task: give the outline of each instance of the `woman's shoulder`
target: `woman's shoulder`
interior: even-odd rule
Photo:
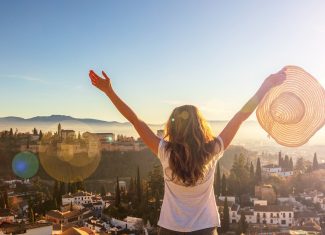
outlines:
[[[162,138],[161,138],[159,143],[158,150],[158,157],[162,162],[166,160],[167,159],[168,159],[170,152],[168,149],[170,145],[170,143]]]

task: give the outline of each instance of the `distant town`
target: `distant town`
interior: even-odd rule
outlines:
[[[0,234],[157,234],[157,223],[164,193],[164,182],[161,166],[156,164],[146,177],[141,177],[140,167],[136,167],[136,176],[121,179],[118,174],[113,178],[112,188],[100,187],[100,190],[92,191],[87,185],[87,180],[90,174],[83,174],[84,168],[89,169],[89,165],[104,153],[135,153],[140,155],[148,150],[141,139],[110,133],[81,133],[75,130],[67,129],[58,123],[56,132],[44,132],[35,128],[30,132],[21,133],[17,130],[11,129],[0,132],[0,157],[3,162],[4,171],[9,167],[17,154],[26,152],[34,154],[40,162],[39,170],[48,173],[47,179],[38,173],[25,179],[14,174],[2,174],[0,181]],[[221,234],[324,234],[325,226],[325,164],[319,161],[316,152],[312,161],[307,160],[302,156],[294,159],[286,154],[279,151],[276,160],[269,160],[259,152],[255,160],[238,151],[234,155],[229,170],[218,162],[215,177],[214,188],[222,226],[218,231]],[[58,169],[61,175],[70,175],[64,178],[51,172],[44,164],[44,155],[50,156],[51,164],[57,164],[52,158],[56,158],[63,168],[65,164],[80,170],[67,172],[64,168]],[[157,136],[163,137],[163,130],[157,130]],[[119,156],[115,161],[123,161],[123,157]],[[73,177],[75,173],[79,177]]]

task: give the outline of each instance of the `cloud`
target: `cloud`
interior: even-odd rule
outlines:
[[[9,74],[7,75],[0,75],[0,78],[3,79],[9,79],[7,78],[16,79],[28,81],[42,83],[48,83],[48,82],[42,79],[34,77],[21,75]]]

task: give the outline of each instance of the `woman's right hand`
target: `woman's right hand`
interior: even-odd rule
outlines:
[[[89,72],[89,76],[91,80],[92,84],[102,91],[107,94],[111,93],[113,91],[112,88],[111,84],[110,79],[103,70],[102,73],[102,74],[104,78],[102,78],[96,74],[93,70],[90,70]]]

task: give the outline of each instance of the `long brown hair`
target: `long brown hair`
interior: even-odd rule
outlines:
[[[184,186],[194,186],[199,179],[203,179],[206,171],[207,163],[212,159],[216,138],[213,137],[211,129],[209,125],[202,115],[198,108],[192,105],[184,105],[174,109],[169,118],[165,126],[165,134],[164,139],[167,139],[166,151],[170,150],[169,167],[171,171],[171,179],[172,181],[176,180],[181,182]]]

